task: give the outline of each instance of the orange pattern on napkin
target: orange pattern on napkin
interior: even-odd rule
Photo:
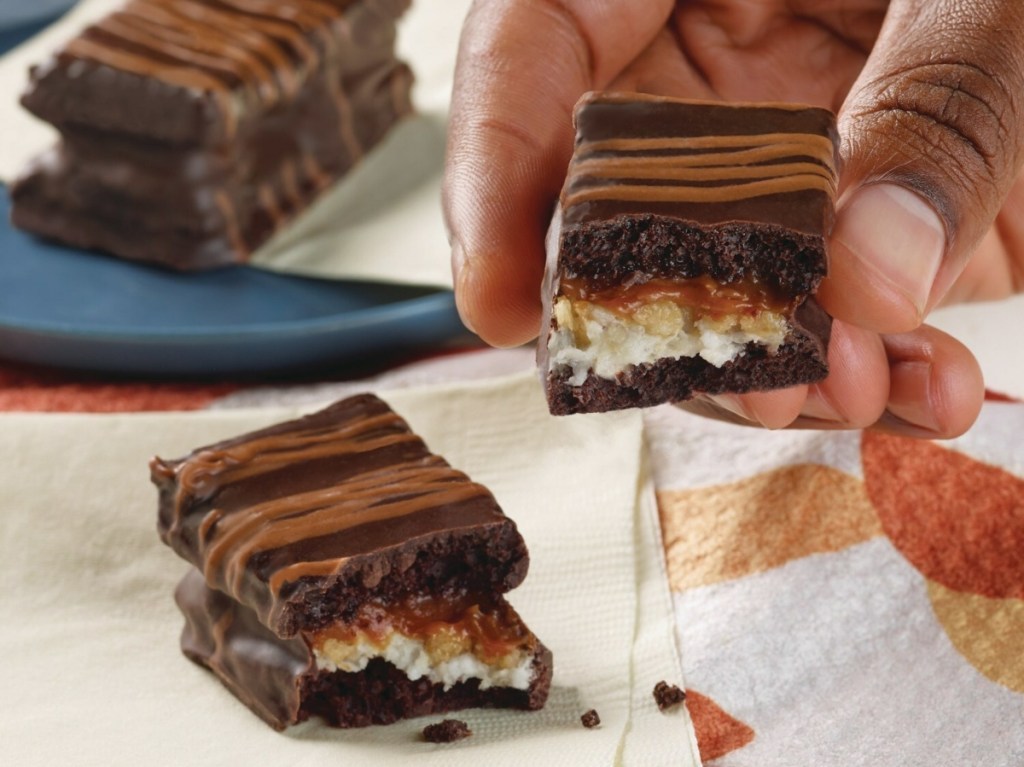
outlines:
[[[730,715],[710,698],[692,689],[686,689],[686,705],[694,726],[700,755],[702,761],[709,761],[741,748],[751,742],[755,736],[754,730],[741,721]]]
[[[834,468],[817,464],[796,464],[731,483],[694,489],[658,491],[658,504],[665,544],[667,568],[671,587],[676,591],[733,579],[783,565],[789,561],[816,553],[835,552],[882,534],[881,527],[864,490],[864,482]]]
[[[928,595],[936,617],[959,652],[980,672],[993,681],[1018,692],[1024,693],[1024,599],[996,599],[954,591],[932,581],[927,581]]]
[[[222,383],[214,384],[147,382],[92,380],[81,374],[77,375],[10,365],[0,366],[0,412],[123,412],[193,410],[205,407],[217,399],[238,390],[238,385]]]
[[[862,441],[862,456],[867,492],[877,511],[886,534],[905,557],[925,576],[952,589],[986,596],[1024,598],[1024,480],[1006,471],[930,442],[866,432]]]
[[[935,444],[866,432],[861,443],[866,485],[890,540],[924,577],[933,613],[958,651],[984,676],[1010,689],[1024,693],[1024,480],[1004,470]]]

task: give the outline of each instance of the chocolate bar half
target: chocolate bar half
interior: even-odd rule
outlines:
[[[296,0],[284,4],[262,0],[134,0],[84,30],[43,64],[34,68],[22,105],[60,130],[60,143],[34,161],[12,188],[14,225],[55,241],[180,270],[206,269],[241,262],[359,161],[410,108],[411,72],[394,56],[396,21],[410,0]]]
[[[179,461],[152,460],[152,479],[159,489],[160,538],[196,567],[178,587],[177,600],[187,620],[181,644],[186,655],[211,670],[248,706],[277,729],[319,715],[333,726],[352,727],[475,706],[535,709],[544,705],[552,674],[551,654],[529,630],[502,595],[523,581],[528,567],[528,550],[513,521],[503,514],[492,494],[432,453],[399,416],[372,394],[344,400],[318,413],[199,449]]]
[[[819,381],[827,375],[827,347],[832,321],[812,297],[827,268],[826,240],[833,222],[836,187],[837,139],[834,116],[825,109],[789,104],[733,104],[669,99],[638,94],[594,93],[583,97],[575,110],[576,146],[549,238],[549,261],[544,292],[546,312],[537,354],[552,414],[595,412],[685,400],[699,393],[745,392]]]

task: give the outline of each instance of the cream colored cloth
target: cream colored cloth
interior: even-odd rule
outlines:
[[[469,711],[460,713],[475,733],[469,740],[441,747],[419,741],[420,729],[436,717],[353,731],[332,730],[315,721],[277,734],[229,694],[211,674],[186,660],[177,646],[182,623],[171,593],[188,566],[157,540],[155,492],[148,480],[147,460],[153,453],[172,458],[202,444],[295,416],[298,409],[123,416],[7,415],[0,419],[0,564],[4,593],[0,608],[0,647],[5,705],[0,727],[4,763],[26,765],[368,764],[654,766],[684,767],[698,763],[695,739],[684,707],[661,714],[650,693],[661,678],[682,685],[651,485],[642,455],[641,419],[639,413],[560,419],[549,416],[534,378],[518,376],[482,384],[389,392],[384,395],[437,452],[491,488],[508,514],[516,520],[531,550],[530,573],[509,599],[555,655],[555,676],[550,700],[543,712]],[[603,723],[594,731],[583,728],[578,717],[589,708],[597,708]]]
[[[440,2],[416,2],[399,24],[398,54],[412,66],[416,76],[413,98],[418,114],[402,122],[360,165],[294,222],[253,256],[252,263],[270,269],[314,276],[451,287],[449,251],[440,210],[440,189],[448,106],[459,33],[470,0],[444,0]],[[0,59],[0,182],[12,182],[32,158],[57,142],[56,131],[24,110],[17,101],[27,84],[29,67],[42,61],[85,26],[123,4],[124,0],[85,0],[47,30]]]

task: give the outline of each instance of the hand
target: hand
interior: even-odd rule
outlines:
[[[835,318],[830,355],[831,374],[825,382],[773,392],[703,398],[690,406],[774,428],[791,425],[827,428],[876,427],[927,437],[959,435],[975,420],[984,394],[980,369],[970,352],[953,338],[921,322],[940,301],[1001,298],[1024,288],[1024,19],[1021,0],[493,0],[477,0],[464,26],[454,89],[444,199],[452,246],[457,301],[463,320],[485,340],[500,347],[527,342],[539,333],[544,234],[572,152],[571,109],[586,90],[630,90],[682,97],[811,103],[838,111],[842,159],[837,222],[831,241],[830,274],[819,290],[819,299]]]

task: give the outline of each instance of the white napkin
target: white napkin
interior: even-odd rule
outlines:
[[[554,654],[555,672],[551,698],[542,712],[461,711],[474,735],[445,747],[420,742],[419,731],[438,716],[381,727],[339,732],[312,721],[279,735],[232,697],[211,674],[185,660],[177,646],[182,619],[172,601],[172,589],[188,566],[159,542],[155,531],[156,493],[148,481],[147,460],[154,452],[171,458],[205,443],[295,416],[298,409],[123,416],[9,415],[0,418],[0,565],[4,594],[0,607],[0,657],[4,657],[4,713],[0,720],[4,763],[23,765],[339,764],[538,765],[559,764],[595,767],[617,764],[679,767],[699,763],[690,723],[683,707],[661,714],[650,693],[660,679],[682,684],[651,486],[642,461],[641,417],[637,413],[558,419],[548,415],[534,378],[521,376],[480,385],[389,392],[385,396],[437,452],[491,488],[507,513],[517,521],[531,551],[530,575],[509,599]],[[596,707],[603,722],[596,730],[583,729],[579,716]]]
[[[451,288],[449,251],[440,210],[440,190],[447,116],[459,31],[470,2],[466,0],[418,0],[399,24],[398,55],[410,64],[416,76],[413,99],[418,114],[402,122],[359,166],[281,233],[253,255],[252,263],[265,268],[320,277],[406,283]],[[42,33],[0,59],[0,182],[8,183],[17,177],[30,159],[57,142],[56,131],[24,110],[17,101],[28,83],[28,67],[42,61],[85,26],[123,4],[124,0],[82,0],[72,11]]]

